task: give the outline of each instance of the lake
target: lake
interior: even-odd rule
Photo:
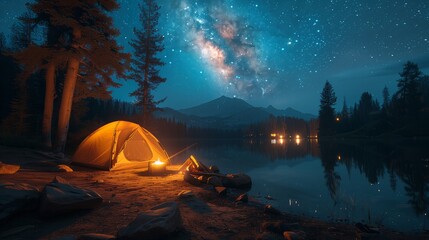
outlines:
[[[180,164],[191,154],[207,165],[216,165],[224,173],[245,173],[251,176],[253,184],[249,194],[263,203],[271,204],[285,212],[336,222],[362,222],[377,225],[381,224],[392,229],[408,232],[427,230],[429,226],[429,141],[407,140],[385,142],[371,141],[322,141],[315,139],[278,139],[256,140],[247,139],[245,140],[205,140],[195,141],[196,145],[177,156],[173,162]],[[170,142],[165,145],[171,155],[194,142]]]

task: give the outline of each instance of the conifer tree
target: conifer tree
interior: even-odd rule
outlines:
[[[403,113],[415,117],[419,112],[421,107],[420,94],[418,90],[419,84],[422,77],[422,73],[419,68],[417,64],[408,61],[405,65],[404,63],[403,71],[399,74],[401,78],[397,82],[398,90],[396,94],[399,101],[399,108],[402,108]]]
[[[159,11],[160,8],[154,0],[144,0],[140,6],[140,12],[139,18],[142,25],[142,29],[133,29],[137,39],[132,40],[130,44],[134,49],[134,57],[132,61],[131,78],[138,83],[138,88],[130,94],[138,99],[137,100],[136,105],[141,108],[143,115],[143,122],[146,123],[151,119],[153,112],[157,109],[157,105],[166,99],[155,100],[152,91],[161,83],[165,82],[167,80],[159,75],[159,67],[165,65],[157,55],[164,50],[163,41],[164,37],[158,32],[158,22],[160,14]]]
[[[115,0],[105,0],[101,1],[85,0],[66,1],[60,0],[38,0],[34,3],[29,5],[31,9],[36,15],[34,22],[44,24],[48,27],[48,37],[55,36],[56,43],[42,46],[35,46],[24,51],[18,58],[33,69],[40,68],[46,68],[46,82],[51,84],[56,68],[64,66],[65,74],[58,119],[57,142],[56,151],[64,151],[69,125],[71,111],[76,91],[82,92],[86,91],[86,96],[100,96],[104,97],[111,94],[107,89],[111,86],[115,87],[120,85],[112,80],[112,75],[116,73],[120,77],[125,77],[129,56],[121,52],[122,48],[118,46],[114,38],[120,33],[113,27],[112,19],[107,14],[119,7]],[[26,56],[32,56],[33,60],[25,62]],[[50,30],[53,35],[49,35]]]
[[[19,17],[19,21],[13,24],[11,29],[12,35],[12,46],[13,50],[17,51],[26,48],[30,45],[33,44],[33,29],[34,27],[32,23],[26,20],[34,17],[34,15],[31,11],[27,11]]]
[[[383,103],[382,108],[384,112],[387,112],[388,109],[390,104],[390,94],[388,89],[386,85],[383,89],[382,93],[383,97]]]
[[[335,93],[332,86],[327,80],[322,91],[321,96],[319,115],[319,136],[325,136],[334,134],[335,128],[335,111],[333,107],[336,103],[337,97],[336,99]]]

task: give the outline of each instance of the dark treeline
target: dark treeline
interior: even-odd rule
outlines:
[[[319,136],[328,136],[337,135],[353,137],[377,136],[388,137],[393,136],[404,137],[429,136],[429,127],[427,123],[429,122],[429,77],[423,74],[419,69],[418,65],[409,61],[404,66],[402,72],[399,73],[400,77],[397,81],[397,90],[391,95],[387,87],[383,89],[382,94],[383,98],[381,103],[368,92],[362,93],[359,102],[349,107],[345,98],[341,112],[335,113],[333,106],[336,102],[335,94],[332,87],[328,81],[326,83],[321,96],[321,102],[319,114],[320,123]]]

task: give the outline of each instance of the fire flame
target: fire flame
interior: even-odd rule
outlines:
[[[161,161],[159,159],[157,160],[156,161],[151,164],[153,165],[160,165],[165,164],[165,163]]]

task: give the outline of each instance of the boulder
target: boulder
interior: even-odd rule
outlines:
[[[190,190],[182,190],[182,191],[178,193],[177,198],[177,200],[181,201],[182,200],[192,200],[196,198],[195,194]]]
[[[49,217],[59,215],[76,211],[81,210],[85,210],[92,209],[98,206],[102,203],[103,199],[99,194],[91,190],[79,188],[70,184],[62,178],[57,176],[53,181],[45,186],[41,194],[40,201],[40,206],[39,211],[42,216]]]
[[[36,209],[39,197],[40,192],[37,188],[28,184],[22,183],[16,183],[4,182],[0,184],[0,222],[8,218],[14,214],[18,212]]]
[[[0,175],[5,174],[13,174],[17,172],[20,168],[20,165],[7,164],[0,162]]]
[[[130,239],[128,240],[139,239],[151,240],[160,239],[168,239],[183,229],[182,221],[178,205],[176,202],[165,202],[150,209],[138,215],[136,219],[132,221],[129,225],[119,230],[117,235],[118,239]]]
[[[222,178],[222,183],[224,187],[235,188],[242,188],[242,189],[246,188],[250,188],[252,184],[251,178],[248,175],[244,174],[227,174],[226,177]]]

